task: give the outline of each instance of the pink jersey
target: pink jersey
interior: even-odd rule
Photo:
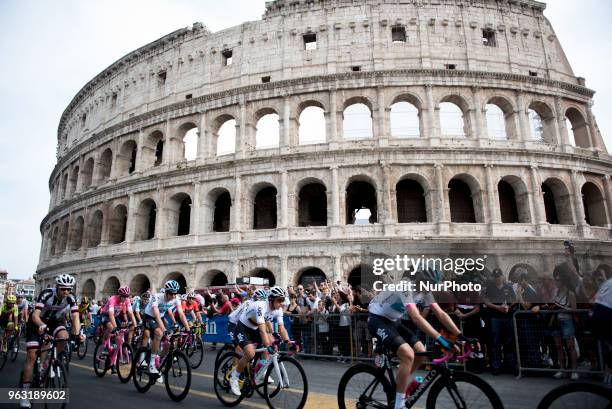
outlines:
[[[127,298],[122,302],[119,295],[114,295],[109,298],[106,304],[101,310],[101,314],[109,315],[112,311],[116,317],[123,313],[132,312],[132,308],[131,303],[129,298]]]

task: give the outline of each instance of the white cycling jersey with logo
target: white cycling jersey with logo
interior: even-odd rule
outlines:
[[[257,329],[259,324],[263,324],[266,322],[277,323],[280,325],[284,325],[283,320],[283,313],[282,308],[271,310],[268,301],[253,301],[243,312],[239,318],[239,322],[253,330]]]
[[[170,301],[166,301],[164,292],[151,295],[150,301],[146,306],[144,311],[146,315],[154,317],[153,307],[157,306],[161,317],[167,312],[167,311],[173,307],[182,312],[181,302],[181,298],[177,295],[173,296]]]
[[[238,308],[231,313],[230,313],[228,318],[230,323],[234,324],[238,324],[238,322],[243,312],[247,310],[249,307],[254,301],[250,299],[245,301],[238,307]]]

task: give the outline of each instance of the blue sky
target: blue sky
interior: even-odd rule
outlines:
[[[250,20],[259,19],[264,10],[264,0],[227,0],[223,2],[198,0],[103,0],[66,0],[58,1],[28,0],[1,0],[0,5],[0,111],[2,115],[0,127],[0,268],[9,270],[9,277],[29,277],[35,272],[40,250],[39,225],[49,206],[48,177],[55,163],[56,131],[61,112],[85,83],[121,56],[176,29],[201,21],[211,30],[216,31]],[[594,111],[608,148],[612,150],[612,82],[609,77],[612,64],[612,45],[609,24],[612,14],[612,3],[608,0],[585,0],[579,1],[551,0],[545,13],[551,21],[576,74],[586,78],[587,86],[596,90]]]

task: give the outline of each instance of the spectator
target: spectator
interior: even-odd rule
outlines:
[[[491,371],[493,375],[498,375],[504,366],[507,371],[516,372],[516,366],[514,336],[512,321],[513,305],[516,301],[516,297],[512,288],[505,280],[502,271],[496,268],[493,272],[494,281],[489,283],[485,289],[485,304],[491,319],[492,347],[490,351],[490,359]],[[501,358],[501,353],[503,350],[503,364]]]
[[[222,293],[221,297],[221,301],[216,305],[212,304],[213,314],[216,315],[228,315],[233,311],[232,307],[232,303],[229,300],[229,299],[228,295]]]
[[[353,321],[355,329],[354,333],[355,351],[362,357],[371,357],[371,338],[367,329],[368,307],[369,303],[364,301],[361,288],[359,287],[355,287],[351,289],[353,301],[350,312],[353,316]]]
[[[350,330],[351,320],[349,315],[351,304],[348,295],[342,291],[338,291],[332,301],[334,309],[334,313],[339,314],[338,329],[336,339],[340,355],[338,362],[350,362]]]
[[[294,341],[302,342],[302,331],[303,327],[301,322],[302,320],[302,308],[297,303],[297,294],[293,291],[289,291],[289,299],[290,303],[284,314],[289,316],[291,321],[291,328]]]
[[[317,328],[317,343],[318,347],[317,350],[318,354],[327,355],[331,355],[331,344],[329,338],[329,325],[327,321],[328,319],[329,313],[325,306],[325,301],[321,300],[318,305],[317,309],[314,315]]]
[[[560,369],[566,369],[569,365],[569,369],[576,369],[577,365],[577,355],[575,345],[575,328],[572,313],[562,311],[567,310],[571,310],[576,308],[576,297],[574,292],[570,290],[567,282],[563,280],[561,275],[557,274],[555,278],[558,290],[554,298],[554,305],[552,308],[560,312],[552,315],[549,325],[554,328],[553,333],[557,350],[558,361]],[[552,376],[556,379],[562,379],[565,375],[564,371],[559,371]],[[577,372],[572,372],[571,377],[572,380],[577,380],[579,377]]]

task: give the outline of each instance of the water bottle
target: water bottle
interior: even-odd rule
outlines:
[[[381,354],[376,354],[375,359],[375,365],[376,367],[381,368],[384,366],[385,360],[383,355]]]
[[[160,364],[160,357],[161,356],[157,355],[155,357],[155,364],[156,368],[159,368]]]
[[[423,378],[420,376],[416,376],[414,380],[411,382],[407,388],[405,396],[407,397],[411,395],[419,386],[423,381]]]
[[[257,374],[261,369],[262,368],[267,364],[267,361],[264,359],[260,359],[256,365],[254,369],[255,373]]]

